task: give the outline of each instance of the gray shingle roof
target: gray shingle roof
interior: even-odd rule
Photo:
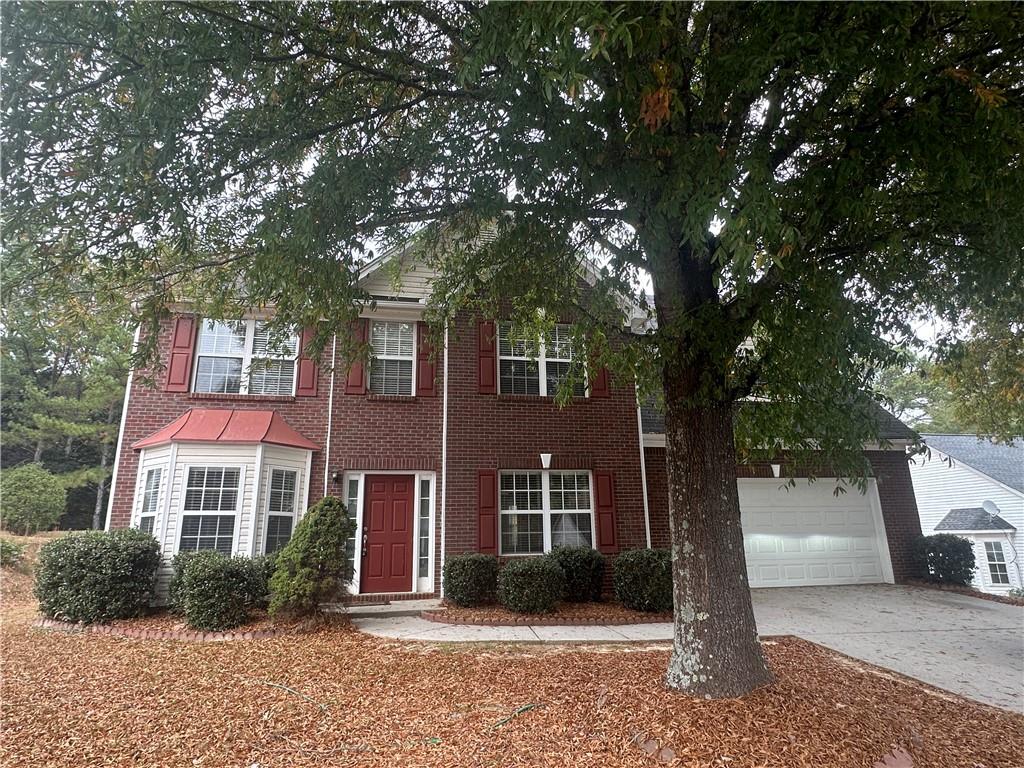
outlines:
[[[916,433],[882,407],[876,406],[876,417],[879,423],[879,438],[889,440],[913,440],[917,437]],[[652,403],[648,402],[641,405],[641,415],[644,434],[665,434],[665,424],[663,412]]]
[[[973,435],[955,434],[921,434],[927,445],[1009,487],[1018,491],[1024,492],[1024,439],[1017,439],[1012,445],[996,444]]]
[[[1016,530],[1013,526],[998,515],[991,515],[982,508],[978,507],[953,509],[935,526],[935,531],[985,531]]]

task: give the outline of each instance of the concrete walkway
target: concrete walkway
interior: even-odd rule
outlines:
[[[1019,712],[1024,711],[1024,609],[964,595],[917,587],[873,585],[861,586],[759,589],[752,592],[756,618],[761,635],[795,635],[863,660],[983,702]],[[612,626],[534,626],[492,627],[440,624],[412,616],[353,617],[356,627],[371,634],[396,639],[441,642],[541,642],[546,643],[666,641],[672,638],[672,624],[664,623]]]

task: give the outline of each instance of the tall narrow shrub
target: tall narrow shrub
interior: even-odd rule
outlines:
[[[344,582],[346,569],[346,542],[354,534],[354,522],[348,516],[343,502],[338,497],[328,496],[310,508],[296,527],[287,545],[278,553],[275,570],[270,582],[270,611],[273,616],[283,613],[294,615],[312,614],[316,612],[320,603],[335,595]]]

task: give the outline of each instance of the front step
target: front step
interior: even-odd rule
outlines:
[[[347,605],[342,603],[325,603],[320,606],[326,613],[337,613],[344,614],[351,618],[378,618],[412,616],[419,616],[424,610],[433,610],[440,607],[441,601],[435,597],[427,599],[406,599],[373,604],[363,603],[355,603]]]

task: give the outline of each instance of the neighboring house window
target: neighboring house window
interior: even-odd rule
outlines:
[[[162,467],[147,470],[139,521],[139,529],[144,533],[152,535],[154,530],[162,479]]]
[[[236,468],[214,467],[191,467],[188,471],[181,526],[180,551],[214,550],[228,555],[232,554],[235,518],[239,497],[240,470]]]
[[[984,542],[987,562],[991,580],[993,584],[1009,584],[1010,582],[1001,542]]]
[[[555,546],[593,546],[593,511],[589,472],[545,472],[504,472],[500,474],[499,490],[501,554],[540,554]]]
[[[370,363],[369,390],[374,393],[384,395],[413,395],[415,334],[413,323],[392,321],[373,321],[370,326],[370,343],[373,353]]]
[[[288,541],[292,533],[295,514],[297,479],[297,472],[290,470],[272,469],[268,494],[267,517],[267,527],[265,551],[269,555],[281,549]]]
[[[514,337],[511,323],[498,323],[499,393],[507,394],[554,396],[562,385],[574,372],[575,357],[571,337],[571,326],[559,323],[541,341]],[[586,386],[579,377],[573,384],[573,395],[581,397],[586,396]]]
[[[281,339],[268,335],[268,322],[255,320],[233,322],[206,320],[200,322],[194,391],[202,393],[293,395],[298,344],[298,338],[294,335]]]

